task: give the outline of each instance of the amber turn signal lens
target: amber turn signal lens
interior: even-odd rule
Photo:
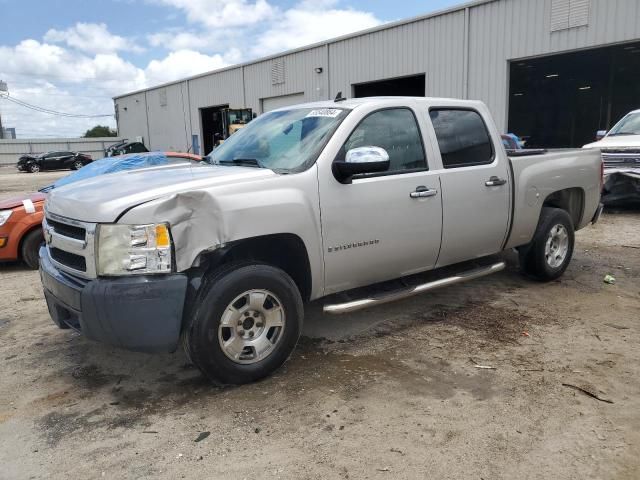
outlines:
[[[156,247],[170,247],[170,241],[169,232],[167,226],[163,224],[159,224],[155,226],[156,242]]]
[[[0,237],[0,248],[5,247],[7,243],[7,237]]]

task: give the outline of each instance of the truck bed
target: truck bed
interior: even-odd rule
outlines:
[[[505,248],[512,248],[529,243],[533,236],[543,205],[552,193],[567,190],[574,203],[576,198],[580,199],[580,205],[575,208],[579,211],[574,220],[576,230],[583,228],[589,224],[600,203],[601,179],[601,155],[599,150],[571,149],[544,150],[523,150],[528,153],[509,156],[513,190],[511,216],[511,227]]]

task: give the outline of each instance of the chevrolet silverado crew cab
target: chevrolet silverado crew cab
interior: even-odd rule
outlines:
[[[49,194],[43,224],[46,243],[40,252],[41,277],[50,314],[59,328],[75,328],[91,339],[128,349],[151,352],[171,352],[182,343],[192,362],[214,383],[245,383],[266,376],[286,361],[300,337],[305,302],[341,292],[373,291],[362,287],[401,278],[406,289],[351,298],[325,305],[327,313],[346,312],[485,275],[505,268],[498,260],[482,265],[481,260],[507,249],[518,248],[523,271],[543,281],[558,278],[569,265],[574,245],[574,232],[597,220],[600,213],[601,157],[598,150],[525,152],[509,158],[486,106],[476,101],[393,97],[320,102],[287,107],[261,115],[214,150],[204,163],[163,168],[113,173],[57,188]],[[416,274],[476,259],[474,268],[419,285],[410,281]]]

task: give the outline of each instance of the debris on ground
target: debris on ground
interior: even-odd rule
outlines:
[[[614,276],[609,274],[607,274],[604,278],[604,283],[610,284],[611,285],[615,284],[616,280]]]
[[[630,328],[628,327],[619,325],[611,323],[607,323],[604,325],[619,330],[627,330]]]
[[[488,369],[495,370],[496,368],[497,367],[488,366],[479,364],[478,362],[473,359],[474,358],[469,357],[469,361],[473,364],[475,368],[482,369]]]
[[[592,388],[587,386],[582,387],[571,384],[566,383],[562,383],[563,386],[571,388],[579,391],[595,399],[606,403],[613,404],[613,401],[602,397]]]
[[[528,331],[523,331],[521,334],[521,335],[526,337],[530,337],[530,335]]]
[[[203,433],[202,431],[194,441],[196,443],[201,441],[205,439],[210,436],[210,432],[208,431],[204,431]]]

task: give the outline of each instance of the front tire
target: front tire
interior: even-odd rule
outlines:
[[[556,208],[544,207],[532,242],[528,245],[521,248],[519,252],[521,269],[528,275],[540,281],[551,281],[560,277],[566,270],[571,260],[574,248],[575,238],[573,222],[568,213],[564,210]]]
[[[215,272],[203,282],[189,325],[184,333],[184,344],[188,358],[215,384],[243,384],[252,382],[267,376],[280,367],[288,358],[294,349],[301,333],[304,311],[300,293],[296,285],[289,275],[280,269],[264,264],[230,264]]]
[[[23,239],[21,249],[21,258],[28,267],[35,270],[39,268],[39,251],[40,247],[44,241],[43,233],[41,229],[39,228],[28,233]]]
[[[33,162],[30,166],[29,164],[28,171],[31,173],[37,173],[40,171],[40,167],[38,164],[34,163]]]

